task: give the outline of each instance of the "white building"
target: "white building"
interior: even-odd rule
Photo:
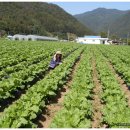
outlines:
[[[26,35],[23,35],[17,34],[13,36],[12,35],[12,40],[27,40],[27,39]]]
[[[56,41],[59,39],[57,38],[44,36],[32,35],[23,35],[17,34],[13,36],[10,36],[6,37],[12,40],[19,40],[32,41],[42,40],[49,41]]]
[[[27,40],[31,40],[34,41],[39,40],[52,41],[57,41],[59,39],[52,37],[43,36],[33,35],[27,35]]]
[[[83,37],[78,37],[76,40],[77,43],[88,44],[108,44],[109,45],[108,41],[107,43],[108,39],[109,38],[101,38],[101,36],[85,36]]]

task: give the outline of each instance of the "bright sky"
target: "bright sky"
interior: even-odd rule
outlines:
[[[109,9],[113,9],[126,10],[130,10],[130,2],[51,2],[49,3],[53,3],[58,5],[64,9],[64,10],[73,15],[76,14],[85,13],[83,12],[90,11],[97,8],[102,7]]]

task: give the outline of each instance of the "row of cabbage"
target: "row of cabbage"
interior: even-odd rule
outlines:
[[[76,48],[73,44],[73,46],[69,45],[62,45],[62,46],[59,44],[55,45],[55,48],[51,48],[45,51],[44,54],[38,55],[37,58],[38,62],[31,64],[31,63],[35,61],[35,60],[31,62],[30,60],[23,63],[23,62],[16,65],[22,68],[18,70],[14,72],[7,75],[6,74],[6,78],[2,78],[4,79],[0,81],[0,100],[6,99],[10,97],[14,97],[14,96],[13,92],[18,90],[19,88],[22,89],[26,86],[25,84],[32,81],[36,76],[37,78],[38,74],[42,73],[42,77],[48,69],[48,66],[53,54],[54,54],[57,46],[58,46],[61,51],[62,49],[63,55],[63,57],[66,57],[66,55],[70,54],[77,49],[77,45]],[[11,70],[11,68],[15,68],[16,66],[8,68],[7,66],[6,70]],[[50,42],[49,44],[51,45]],[[24,56],[24,51],[23,54]],[[32,58],[33,60],[33,55]],[[29,83],[28,85],[30,85]]]
[[[44,79],[39,81],[34,85],[30,88],[29,88],[27,92],[20,97],[20,99],[19,99],[7,108],[5,110],[0,117],[0,128],[9,128],[28,127],[36,127],[36,126],[33,122],[33,121],[37,116],[37,115],[41,113],[41,109],[45,106],[45,101],[48,95],[49,96],[55,95],[56,90],[63,86],[63,85],[66,81],[67,76],[68,76],[71,71],[71,69],[77,59],[80,55],[81,51],[82,53],[83,48],[79,48],[71,54],[65,59],[63,64],[57,67],[44,77]]]
[[[70,92],[65,96],[63,105],[63,109],[58,112],[55,116],[50,126],[50,127],[55,128],[88,128],[92,127],[91,120],[92,122],[92,110],[93,112],[92,103],[92,90],[94,86],[93,85],[92,73],[91,58],[91,53],[89,49],[86,49],[83,53],[78,67],[72,80],[72,84],[70,87]]]
[[[124,127],[128,128],[129,126],[125,124],[129,124],[130,122],[130,113],[127,100],[123,91],[121,90],[120,85],[116,79],[115,76],[111,70],[108,64],[109,64],[108,60],[104,57],[100,51],[95,48],[94,49],[95,56],[96,58],[96,62],[97,70],[99,74],[99,78],[102,86],[103,92],[101,96],[101,99],[103,104],[103,108],[102,113],[103,111],[102,123],[108,125],[108,127],[113,128],[124,128]],[[117,64],[119,64],[118,62]]]
[[[12,48],[11,51],[11,53],[9,53],[8,48],[4,55],[1,54],[0,65],[2,71],[0,71],[0,77],[2,77],[7,74],[23,69],[21,68],[24,66],[26,67],[32,64],[35,64],[43,60],[50,55],[55,52],[55,51],[64,47],[65,48],[74,48],[74,44],[68,46],[68,45],[64,44],[63,47],[59,44],[55,43],[47,43],[49,44],[42,42],[44,43],[37,43],[37,41],[34,45],[34,43],[20,43],[18,42],[17,44],[13,43],[12,44],[8,44],[9,47]],[[7,47],[6,43],[5,45],[5,49]],[[11,60],[12,62],[10,62],[10,58]],[[10,64],[13,63],[12,65]]]
[[[0,44],[0,46],[3,46],[4,44],[4,47],[1,47],[1,52],[4,52],[0,54],[1,57],[0,62],[0,68],[1,70],[7,66],[13,66],[21,62],[30,60],[31,57],[33,56],[33,57],[38,55],[40,54],[44,54],[44,52],[46,49],[45,43],[41,44],[28,43],[18,42],[14,42],[10,43],[4,43]],[[52,46],[54,46],[53,44]]]
[[[129,54],[130,50],[129,52],[129,47],[125,47],[123,46],[119,47],[113,46],[115,47],[111,46],[113,47],[106,47],[108,48],[104,47],[100,48],[100,49],[104,56],[106,56],[112,64],[119,75],[123,78],[129,88],[130,85],[130,68],[129,70],[130,66],[130,58]]]

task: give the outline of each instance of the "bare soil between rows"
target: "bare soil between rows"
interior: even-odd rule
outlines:
[[[116,71],[113,66],[111,62],[108,61],[108,65],[115,76],[115,77],[120,85],[121,86],[121,90],[125,93],[125,97],[127,98],[128,105],[130,108],[130,92],[129,88],[126,84],[124,80],[116,73]]]
[[[92,63],[93,73],[92,71],[94,85],[93,94],[93,104],[92,102],[93,108],[93,115],[92,128],[101,128],[102,127],[101,124],[102,113],[101,110],[103,106],[101,103],[100,95],[102,92],[102,87],[99,80],[98,79],[98,73],[96,69],[96,62],[94,57],[93,56]]]

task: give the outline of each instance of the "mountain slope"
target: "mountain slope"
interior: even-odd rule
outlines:
[[[82,14],[75,15],[74,17],[78,19],[79,21],[85,25],[86,25],[92,30],[97,33],[101,32],[102,31],[107,31],[116,20],[126,14],[129,11],[122,11],[115,9],[111,9],[100,8],[96,9],[92,11],[86,12]]]
[[[110,29],[112,34],[113,33],[114,33],[119,36],[123,37],[127,37],[128,31],[130,34],[130,11],[124,15],[120,17],[114,22],[112,24]]]
[[[71,15],[66,12],[61,8],[58,6],[54,4],[45,3],[41,2],[42,3],[26,2],[4,2],[0,2],[0,30],[6,30],[4,31],[9,32],[12,34],[20,33],[27,34],[49,35],[57,35],[61,37],[65,37],[67,32],[74,33],[78,35],[79,36],[81,36],[85,34],[90,34],[93,32],[83,25],[76,19]]]

